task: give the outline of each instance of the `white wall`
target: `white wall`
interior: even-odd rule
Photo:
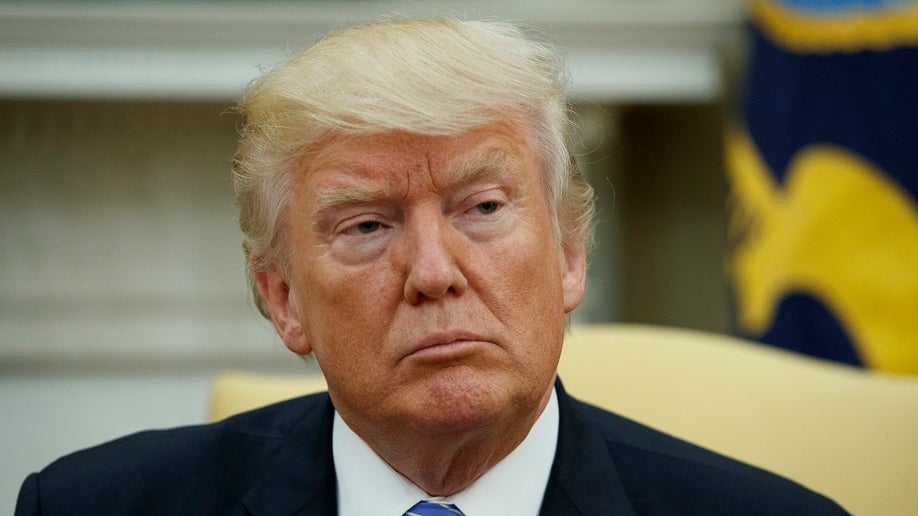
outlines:
[[[26,475],[65,453],[140,429],[202,422],[206,414],[208,385],[213,374],[226,367],[291,372],[307,370],[302,362],[285,350],[268,323],[258,316],[248,299],[229,177],[229,161],[235,142],[235,117],[221,114],[225,107],[218,103],[86,102],[46,101],[0,101],[0,235],[0,432],[0,513],[11,512],[18,486]]]

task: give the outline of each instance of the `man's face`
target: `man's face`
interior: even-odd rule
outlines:
[[[525,133],[516,125],[496,124],[453,137],[429,137],[394,131],[377,135],[329,137],[294,175],[286,228],[292,259],[288,277],[275,270],[256,276],[263,296],[271,307],[276,326],[288,347],[301,355],[312,351],[326,377],[335,408],[358,434],[408,426],[428,432],[453,432],[486,427],[498,419],[537,415],[552,387],[563,338],[566,313],[578,306],[583,293],[585,261],[581,247],[564,253],[555,241],[540,172]]]

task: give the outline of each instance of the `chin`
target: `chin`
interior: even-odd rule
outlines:
[[[420,396],[415,396],[411,418],[419,428],[436,433],[446,433],[471,430],[486,427],[506,418],[518,418],[520,409],[528,404],[520,399],[520,386],[509,382],[510,378],[499,376],[495,378],[470,368],[455,368],[458,370],[442,372],[434,377],[426,379],[421,385],[416,386],[420,392]],[[533,409],[537,408],[538,400],[535,400]]]

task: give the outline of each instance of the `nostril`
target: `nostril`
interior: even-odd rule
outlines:
[[[405,300],[411,304],[417,304],[427,300],[436,300],[448,294],[460,295],[465,291],[466,280],[458,263],[461,244],[449,223],[437,214],[426,213],[427,217],[413,217],[406,225],[406,231],[402,233],[399,245],[404,260],[405,272]]]
[[[408,273],[405,284],[405,298],[409,303],[416,304],[427,299],[431,300],[438,299],[448,294],[460,295],[465,291],[466,280],[462,272],[453,259],[443,253],[427,254],[422,253],[415,258]]]

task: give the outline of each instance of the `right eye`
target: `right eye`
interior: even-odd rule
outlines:
[[[491,214],[496,212],[502,205],[497,201],[486,201],[476,205],[475,209],[476,208],[480,214],[485,215]]]
[[[356,232],[362,234],[369,234],[374,232],[380,229],[381,225],[379,221],[372,220],[368,220],[356,224],[350,228],[348,228],[348,232]]]

